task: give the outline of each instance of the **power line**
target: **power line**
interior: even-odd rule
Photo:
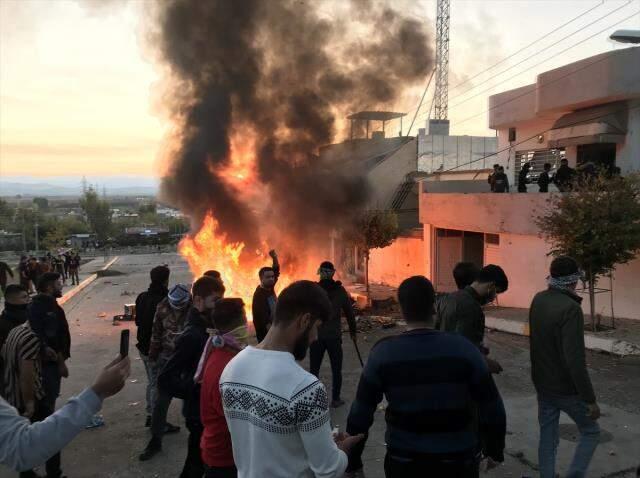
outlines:
[[[425,88],[413,118],[407,133],[406,136],[410,136],[409,135],[414,124],[420,108],[422,105],[425,96],[433,78],[433,76],[436,70],[435,71],[435,67],[432,71],[427,84]]]
[[[516,77],[532,68],[536,67],[557,56],[600,34],[625,21],[639,14],[640,14],[640,10],[627,17],[619,21],[567,48],[541,61],[525,70],[502,81],[494,86],[451,106],[453,108],[487,92],[492,89]],[[463,123],[490,111],[498,107],[513,101],[521,97],[539,90],[541,87],[546,86],[568,76],[576,73],[598,62],[608,59],[606,55],[605,57],[598,59],[579,69],[572,71],[565,75],[533,89],[504,102],[494,106],[475,115],[471,116],[460,121],[456,121],[456,125]],[[420,119],[424,118],[424,115],[417,118]]]
[[[452,87],[453,90],[465,84],[502,63],[544,39],[594,10],[604,4],[604,0],[601,0],[601,2],[593,7],[592,7],[566,22],[552,30],[530,43],[511,54],[471,77],[459,83]]]
[[[590,23],[567,35],[553,43],[530,55],[522,60],[495,74],[483,81],[461,93],[451,98],[454,99],[464,95],[470,91],[498,76],[509,71],[534,57],[582,31],[609,16],[631,4],[634,0],[628,0],[626,3],[606,14],[598,18]]]
[[[542,36],[525,46],[482,71],[452,87],[452,89],[455,89],[462,85],[467,83],[473,79],[500,64],[513,57],[552,34],[556,32],[594,10],[604,4],[604,0],[601,0],[601,2],[595,6],[588,9],[577,16],[557,27],[553,30]],[[509,70],[504,70],[504,71],[495,75],[476,86],[479,86],[492,78],[501,74]],[[454,99],[464,94],[474,88],[470,88],[462,94],[454,96]],[[545,50],[544,49],[531,56],[527,57],[524,61]],[[407,113],[415,110],[417,107],[407,110]],[[599,18],[596,22],[606,17],[606,15]],[[590,24],[582,28],[584,29],[592,24]],[[609,13],[608,15],[615,12],[615,10]],[[632,0],[630,0],[627,4],[631,3]],[[555,44],[564,40],[562,39]],[[573,32],[570,36],[577,32]],[[554,44],[546,48],[556,45]],[[627,5],[626,4],[621,7],[621,8]]]

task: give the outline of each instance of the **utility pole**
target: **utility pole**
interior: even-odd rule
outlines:
[[[448,103],[448,77],[449,55],[449,34],[450,12],[450,0],[437,0],[436,35],[436,60],[435,73],[436,81],[434,93],[434,97],[429,114],[429,135],[449,136]],[[434,115],[430,116],[433,108]]]
[[[448,77],[449,55],[449,34],[450,12],[450,0],[437,0],[437,7],[436,32],[436,78],[435,101],[435,119],[444,120],[448,119]]]
[[[37,217],[36,216],[34,228],[35,232],[35,246],[36,254],[39,250],[39,226]]]

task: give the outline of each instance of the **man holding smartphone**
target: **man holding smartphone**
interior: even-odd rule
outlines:
[[[43,421],[30,424],[29,419],[21,416],[15,408],[0,397],[0,464],[6,465],[17,471],[25,471],[41,464],[57,453],[90,424],[94,414],[98,412],[102,406],[103,400],[116,394],[123,388],[130,373],[130,359],[118,357],[104,368],[97,377],[93,385],[85,390]]]

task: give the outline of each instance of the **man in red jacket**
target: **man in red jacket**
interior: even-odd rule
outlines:
[[[225,367],[238,352],[248,344],[248,334],[243,299],[233,298],[228,298],[217,301],[213,318],[215,331],[207,343],[196,374],[196,381],[201,380],[200,414],[204,430],[202,434],[200,445],[203,462],[205,466],[205,478],[237,478],[237,472],[234,461],[231,438],[225,419],[219,385],[221,375]]]

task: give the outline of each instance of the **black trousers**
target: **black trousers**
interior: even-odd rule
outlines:
[[[342,383],[342,365],[343,359],[342,340],[339,336],[335,338],[319,338],[310,345],[310,372],[318,378],[325,351],[328,351],[332,374],[332,400],[339,400],[340,398]]]
[[[237,478],[237,471],[236,467],[209,467],[205,465],[205,473],[204,478]]]
[[[202,478],[204,473],[204,467],[201,456],[200,443],[203,430],[202,424],[193,420],[187,420],[186,426],[189,431],[187,456],[185,461],[184,466],[179,478]]]
[[[444,460],[435,458],[407,458],[393,455],[392,452],[387,452],[384,465],[386,478],[479,478],[479,462],[472,458],[464,458]]]
[[[35,411],[31,421],[36,422],[42,421],[54,413],[55,409],[55,397],[46,397],[36,403]],[[61,456],[59,452],[46,461],[45,467],[46,473],[48,478],[58,478],[62,476],[61,465]],[[38,476],[32,470],[19,473],[20,478],[32,478]]]

